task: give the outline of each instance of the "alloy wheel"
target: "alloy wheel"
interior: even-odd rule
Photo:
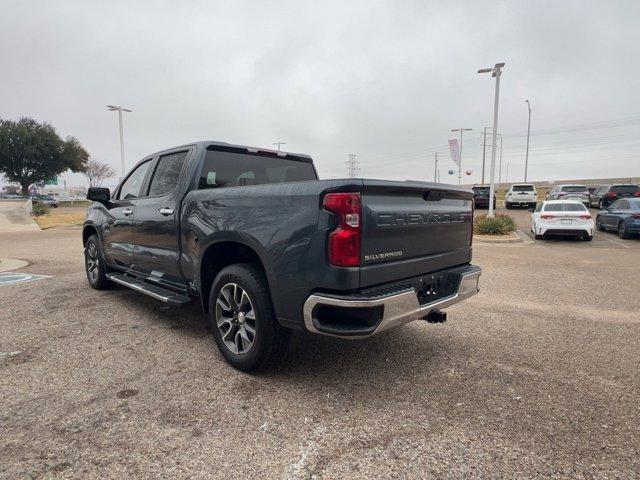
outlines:
[[[90,243],[87,248],[86,263],[87,272],[91,281],[94,282],[98,279],[99,271],[99,261],[98,252],[95,243]]]
[[[223,342],[228,349],[235,354],[244,354],[248,352],[255,342],[256,328],[256,321],[254,308],[248,294],[242,287],[235,283],[228,283],[221,288],[216,299],[216,323],[222,338]]]

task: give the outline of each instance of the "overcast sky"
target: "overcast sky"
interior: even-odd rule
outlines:
[[[509,162],[509,181],[522,181],[527,123],[526,98],[533,108],[529,171],[531,180],[567,178],[640,176],[640,1],[431,2],[423,1],[165,1],[67,1],[45,2],[0,0],[0,117],[15,119],[25,115],[53,124],[61,135],[75,135],[95,158],[120,166],[116,113],[106,111],[106,104],[122,104],[135,110],[125,116],[125,143],[128,167],[150,152],[195,140],[217,140],[270,148],[273,141],[287,141],[286,150],[312,154],[322,178],[346,176],[346,154],[357,153],[362,177],[433,180],[434,152],[442,153],[441,180],[458,181],[446,172],[453,167],[446,148],[451,128],[470,127],[463,146],[463,166],[474,171],[467,181],[480,182],[482,128],[491,125],[494,87],[491,75],[477,75],[477,69],[506,61],[501,86],[499,130],[504,136],[502,180]],[[72,183],[82,183],[82,176],[67,176]]]

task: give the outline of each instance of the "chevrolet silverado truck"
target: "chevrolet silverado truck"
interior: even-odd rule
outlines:
[[[178,308],[197,300],[206,313],[215,341],[224,358],[237,369],[250,370],[270,364],[285,351],[292,328],[342,338],[364,338],[419,318],[435,324],[446,319],[444,308],[477,294],[481,269],[471,264],[473,225],[473,196],[472,191],[437,183],[357,179],[319,180],[310,156],[214,142],[198,142],[159,152],[142,159],[111,193],[107,188],[90,188],[86,197],[92,201],[82,231],[87,280],[94,290],[120,284]]]

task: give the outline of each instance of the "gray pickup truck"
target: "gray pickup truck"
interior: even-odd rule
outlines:
[[[91,187],[86,198],[92,200],[83,229],[86,272],[90,287],[100,290],[118,283],[176,307],[198,300],[207,314],[213,336],[224,358],[238,369],[251,370],[270,363],[284,352],[292,329],[345,338],[364,338],[413,320],[445,321],[443,309],[477,293],[481,268],[472,265],[473,192],[444,184],[357,179],[319,180],[310,156],[213,142],[198,142],[159,152],[142,159],[113,191]]]

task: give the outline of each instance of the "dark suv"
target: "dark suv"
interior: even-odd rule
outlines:
[[[489,186],[473,186],[473,196],[474,204],[475,208],[489,208],[490,188]],[[496,206],[496,198],[494,193],[493,202],[494,200],[494,209]]]
[[[618,184],[614,185],[602,185],[591,194],[589,198],[589,206],[601,209],[606,208],[615,201],[620,198],[633,197],[640,197],[640,188],[638,185],[624,184]]]

